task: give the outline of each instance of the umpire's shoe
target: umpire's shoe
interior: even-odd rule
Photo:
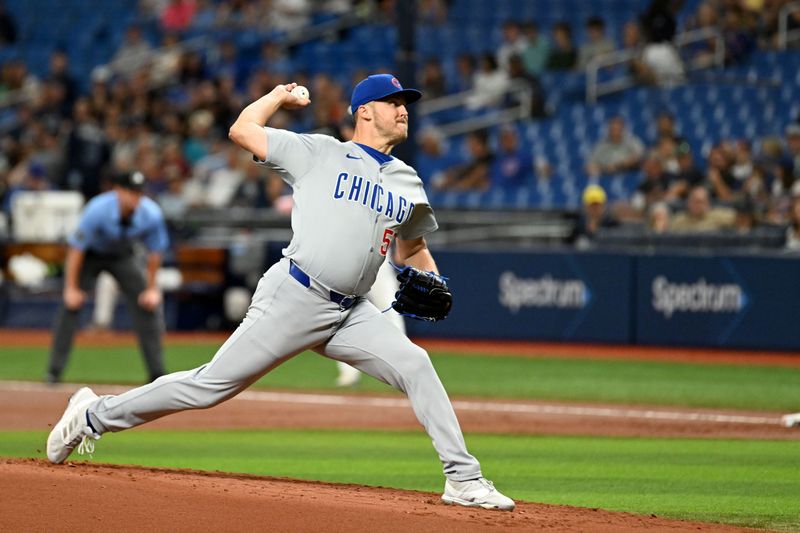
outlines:
[[[87,409],[98,397],[89,387],[83,387],[73,394],[64,413],[49,435],[47,442],[47,456],[50,461],[57,464],[63,463],[77,445],[79,454],[90,453],[94,452],[94,441],[101,437],[90,425],[87,418]]]
[[[474,480],[460,481],[447,480],[445,484],[445,488],[442,500],[447,504],[456,504],[469,507],[481,507],[485,509],[497,509],[501,510],[512,511],[515,507],[514,501],[504,495],[494,488],[493,483],[482,477]]]

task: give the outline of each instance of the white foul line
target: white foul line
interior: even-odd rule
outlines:
[[[648,409],[578,406],[552,405],[542,404],[464,401],[456,400],[451,403],[456,410],[464,411],[586,417],[618,418],[688,422],[727,423],[762,425],[781,425],[781,415],[765,416],[738,415],[700,412],[661,411]],[[411,409],[411,404],[407,399],[354,395],[316,394],[261,391],[248,390],[238,395],[234,400],[315,405],[360,406]],[[65,384],[53,386],[33,382],[5,381],[0,383],[0,390],[6,391],[34,392],[75,390],[78,384]],[[97,385],[96,388],[106,393],[119,394],[131,388],[129,387],[106,385]]]

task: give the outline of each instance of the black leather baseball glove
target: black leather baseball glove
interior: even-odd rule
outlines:
[[[400,283],[400,287],[395,296],[396,300],[392,303],[392,307],[401,315],[416,319],[435,322],[446,318],[452,306],[452,295],[447,286],[446,279],[432,272],[422,271],[413,267],[407,266],[396,276]]]

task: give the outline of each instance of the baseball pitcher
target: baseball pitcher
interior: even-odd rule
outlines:
[[[364,296],[369,290],[392,242],[406,267],[399,276],[401,286],[394,307],[401,314],[434,321],[446,317],[452,298],[426,244],[425,235],[438,228],[421,181],[414,169],[391,155],[392,148],[406,139],[408,131],[407,106],[422,97],[416,89],[405,89],[391,74],[377,74],[360,81],[352,93],[350,110],[356,120],[353,141],[341,142],[329,136],[300,134],[264,126],[279,108],[296,109],[309,105],[309,97],[294,84],[280,85],[244,109],[229,131],[232,141],[253,154],[256,163],[278,170],[293,190],[292,239],[281,260],[270,268],[259,282],[246,317],[209,363],[192,370],[174,373],[120,395],[99,397],[86,387],[76,392],[47,440],[48,459],[61,464],[78,444],[90,451],[103,432],[125,430],[177,411],[211,407],[232,397],[284,361],[308,349],[350,365],[406,393],[416,415],[430,437],[442,463],[446,479],[443,500],[451,504],[511,511],[516,505],[482,476],[479,463],[467,450],[454,410],[426,352],[408,339]]]

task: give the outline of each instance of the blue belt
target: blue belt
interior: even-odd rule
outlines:
[[[346,310],[353,306],[357,299],[357,296],[351,295],[344,295],[332,290],[329,291],[330,300],[339,305],[342,310]],[[311,287],[311,280],[310,276],[300,269],[294,262],[290,260],[290,265],[289,272],[291,276],[301,284],[307,288]]]

